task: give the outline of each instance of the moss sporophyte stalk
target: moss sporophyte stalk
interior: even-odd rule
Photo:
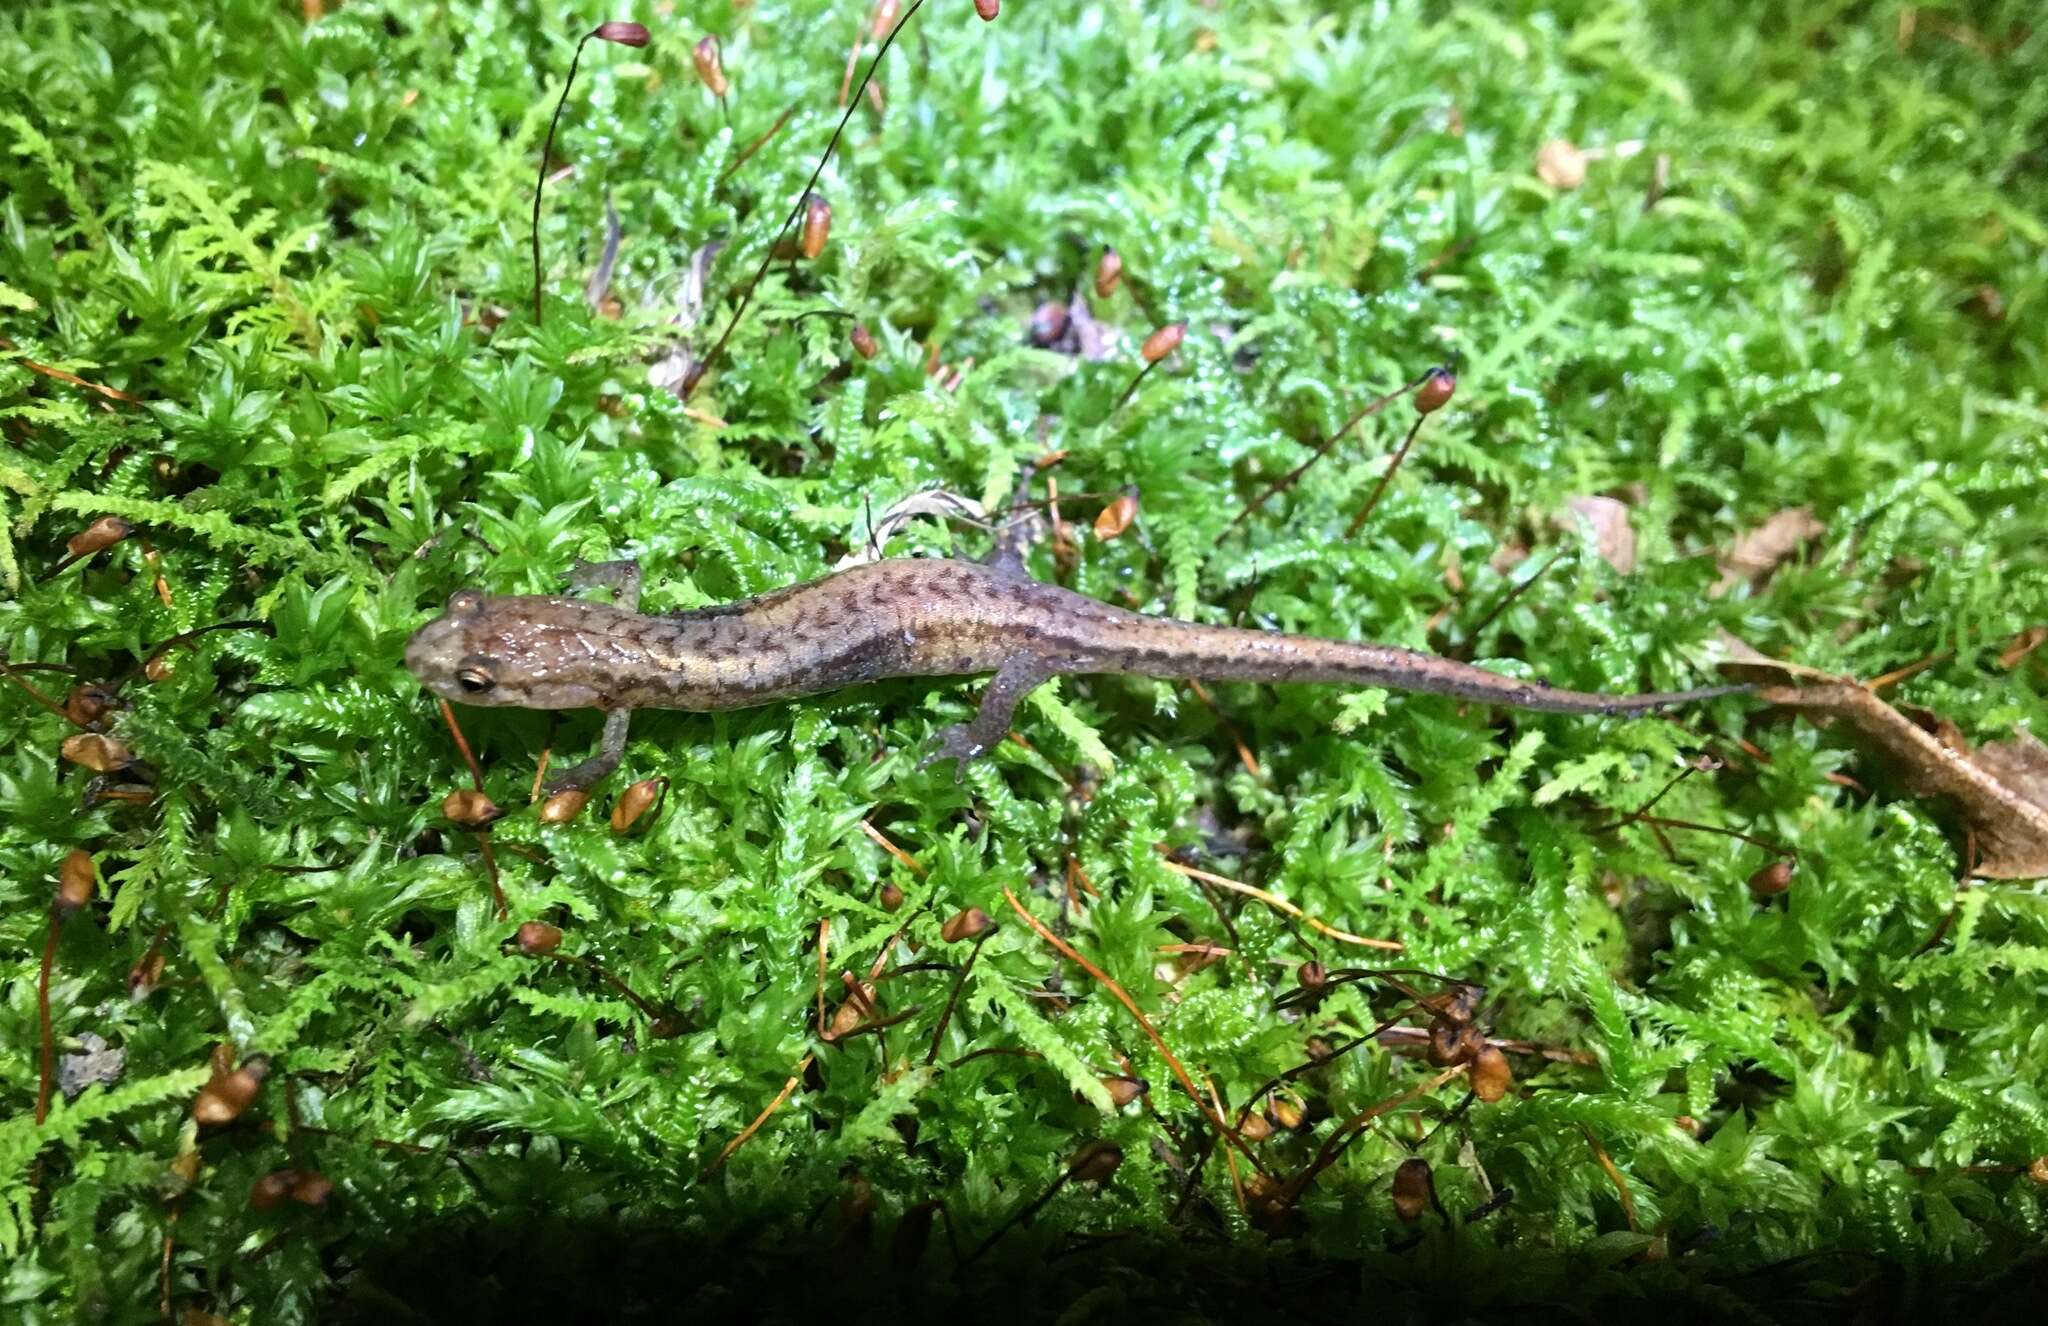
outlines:
[[[2008,1316],[2034,1304],[2047,1196],[2047,874],[2048,544],[2043,28],[2032,6],[1422,5],[758,2],[730,6],[50,1],[1,8],[0,257],[0,1297],[28,1320],[274,1321],[746,1315],[753,1304],[824,1322],[929,1294],[949,1311],[1341,1321],[1369,1311],[1529,1319],[1740,1303],[1752,1315]],[[1726,684],[1751,690],[1644,713],[1649,700]]]

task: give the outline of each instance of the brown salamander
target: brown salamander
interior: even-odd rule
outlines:
[[[552,709],[597,708],[609,713],[598,754],[550,780],[550,790],[586,786],[609,774],[621,761],[632,709],[722,710],[764,704],[886,678],[994,673],[973,720],[943,729],[925,763],[952,757],[963,767],[1007,735],[1016,706],[1033,688],[1058,675],[1121,673],[1165,678],[1345,684],[1448,695],[1524,709],[1583,714],[1633,714],[1744,690],[1729,685],[1672,693],[1609,695],[1551,688],[1409,649],[1193,623],[1127,611],[1033,579],[1019,570],[950,559],[912,558],[879,561],[732,604],[663,616],[638,613],[639,567],[629,562],[582,567],[571,583],[612,585],[614,603],[553,596],[491,597],[467,588],[449,597],[444,614],[415,632],[406,649],[405,666],[435,695],[469,704]]]

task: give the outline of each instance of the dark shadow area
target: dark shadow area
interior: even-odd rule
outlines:
[[[929,1314],[942,1321],[1217,1322],[1471,1321],[1517,1324],[1626,1321],[1835,1323],[2038,1322],[2048,1297],[2048,1255],[1989,1270],[1884,1262],[1862,1254],[1820,1253],[1747,1270],[1688,1260],[1605,1265],[1590,1256],[1503,1250],[1424,1235],[1395,1250],[1380,1248],[1351,1259],[1316,1255],[1300,1244],[1202,1238],[1063,1236],[1052,1230],[1023,1230],[959,1273],[941,1227],[914,1263],[888,1227],[851,1240],[805,1230],[779,1218],[701,1229],[655,1229],[610,1217],[584,1223],[557,1212],[506,1212],[488,1220],[457,1217],[332,1261],[337,1292],[322,1319],[352,1324],[494,1320],[556,1323],[913,1321]]]

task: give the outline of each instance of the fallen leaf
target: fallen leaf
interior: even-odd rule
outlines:
[[[1909,793],[1938,799],[1975,834],[1978,857],[1972,874],[1986,879],[2032,879],[2048,876],[2048,747],[2029,734],[1972,748],[1954,723],[1921,709],[1917,722],[1856,681],[1773,660],[1723,632],[1727,655],[1720,667],[1731,675],[1761,684],[1756,696],[1764,702],[1803,711],[1819,719],[1845,721],[1898,776]]]
[[[1803,506],[1780,511],[1756,528],[1738,537],[1720,560],[1721,578],[1709,593],[1719,596],[1743,581],[1758,583],[1806,542],[1823,534],[1826,526],[1815,518],[1810,507]]]
[[[1601,496],[1582,496],[1569,500],[1566,511],[1555,517],[1559,528],[1570,530],[1574,528],[1576,518],[1582,518],[1591,525],[1600,556],[1619,573],[1625,575],[1632,573],[1637,564],[1635,535],[1629,520],[1628,506],[1615,499]]]

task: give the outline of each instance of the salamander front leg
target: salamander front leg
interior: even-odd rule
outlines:
[[[580,590],[603,587],[613,589],[616,606],[628,612],[637,612],[643,576],[639,562],[630,559],[598,563],[578,562],[566,578],[570,590]]]
[[[947,758],[956,760],[956,782],[964,777],[966,766],[998,744],[1009,732],[1015,709],[1027,694],[1058,673],[1043,658],[1017,653],[1000,666],[987,687],[976,715],[969,723],[948,725],[935,735],[933,749],[919,762],[920,769]]]
[[[559,792],[572,789],[586,789],[610,775],[621,763],[624,755],[631,715],[631,709],[615,709],[607,715],[597,752],[589,758],[550,777],[543,786],[544,793],[551,796]]]

